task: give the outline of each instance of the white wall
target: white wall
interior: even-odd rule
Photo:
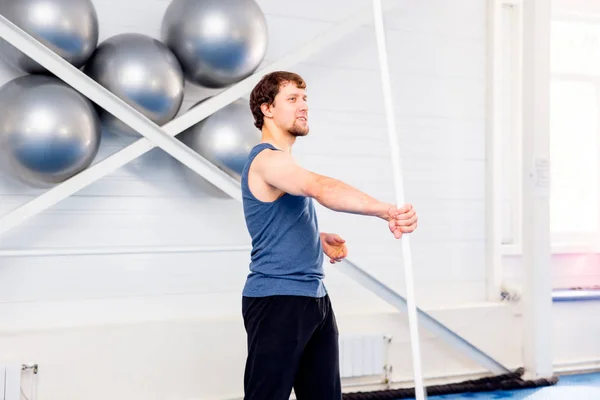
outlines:
[[[440,303],[483,300],[483,135],[484,8],[475,1],[460,2],[472,24],[454,23],[436,1],[403,8],[388,17],[388,36],[398,123],[402,136],[407,199],[417,205],[421,219],[419,233],[414,236],[414,255],[420,296],[423,302]],[[209,198],[189,186],[186,169],[157,148],[132,163],[93,184],[3,236],[1,249],[68,249],[189,246],[249,244],[239,204],[229,199]],[[294,69],[308,80],[311,105],[312,135],[297,145],[297,158],[308,168],[340,178],[383,200],[394,201],[394,195],[373,29],[367,25]],[[140,296],[158,296],[172,302],[170,295],[216,296],[237,299],[247,268],[247,254],[168,254],[27,258],[5,258],[4,305],[26,301],[31,312],[51,301],[66,301],[74,305],[91,298],[126,304]],[[348,239],[353,260],[393,286],[402,289],[400,246],[391,238],[384,222],[348,215],[336,215],[320,207],[321,227],[338,232]],[[318,1],[304,4],[305,15],[292,14],[277,2],[260,3],[268,18],[271,42],[265,63],[274,60],[369,2],[358,0],[324,13],[316,12]],[[135,31],[157,36],[161,18],[168,1],[155,1],[143,6],[147,13],[141,18],[136,3],[97,0],[96,4],[101,25],[101,40],[117,33]],[[41,193],[7,181],[1,185],[3,213]],[[98,160],[120,149],[126,140],[104,139]],[[207,92],[189,85],[183,111]],[[344,297],[346,281],[331,279],[327,284],[340,287],[339,295]],[[238,305],[235,301],[221,311],[237,316]],[[72,277],[77,283],[68,285],[61,277]],[[457,4],[446,11],[457,12]],[[199,314],[214,312],[201,308]],[[444,261],[450,268],[438,268]],[[3,74],[4,81],[15,75]]]
[[[40,363],[35,391],[40,399],[213,399],[240,396],[246,343],[240,317],[240,291],[247,273],[248,252],[180,253],[171,251],[178,246],[248,245],[241,207],[233,200],[211,197],[189,185],[185,168],[157,149],[72,196],[1,237],[0,250],[54,250],[95,252],[100,248],[129,254],[1,257],[0,262],[0,359]],[[518,308],[484,302],[485,61],[486,53],[485,2],[476,0],[403,2],[398,10],[386,16],[396,115],[401,136],[407,199],[416,205],[420,218],[419,230],[411,238],[419,304],[510,367],[520,366],[520,339]],[[394,200],[374,33],[370,23],[295,68],[309,83],[312,135],[297,143],[295,154],[305,167],[339,178],[381,199]],[[327,263],[327,282],[343,332],[379,332],[394,335],[391,359],[397,380],[411,377],[410,352],[405,318]],[[321,229],[337,232],[348,240],[352,260],[398,291],[404,292],[400,247],[390,236],[384,223],[357,216],[335,214],[319,206]],[[362,0],[328,2],[307,0],[299,8],[281,0],[260,0],[271,30],[267,64],[371,2]],[[101,39],[123,32],[141,32],[157,37],[167,0],[137,1],[94,0],[101,23]],[[480,368],[429,333],[423,332],[424,371],[429,378],[481,372]],[[0,215],[41,193],[3,179],[0,183]],[[188,85],[183,111],[210,92]],[[113,138],[103,142],[98,160],[116,151],[125,144]],[[16,75],[3,66],[1,82]]]

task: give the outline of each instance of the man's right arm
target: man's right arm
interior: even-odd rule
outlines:
[[[259,153],[254,162],[254,169],[263,180],[270,185],[289,194],[305,196],[313,198],[322,205],[332,210],[342,212],[372,216],[387,220],[391,217],[390,213],[395,211],[395,206],[391,204],[382,202],[339,180],[311,172],[299,166],[290,154],[280,151],[267,151]]]

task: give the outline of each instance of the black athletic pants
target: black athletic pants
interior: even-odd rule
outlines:
[[[245,400],[288,400],[293,388],[298,400],[342,400],[339,368],[338,331],[337,325],[329,297],[315,298],[299,296],[270,296],[254,298],[242,297],[242,313],[247,334],[248,350],[244,380]]]

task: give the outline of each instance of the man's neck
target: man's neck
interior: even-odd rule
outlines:
[[[296,138],[287,132],[277,129],[271,129],[265,126],[264,126],[262,130],[262,136],[261,143],[269,143],[281,150],[290,153],[292,152],[292,147],[295,142]]]

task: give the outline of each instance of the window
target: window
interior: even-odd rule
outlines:
[[[599,175],[599,129],[598,118],[600,107],[600,19],[576,17],[558,13],[554,16],[551,27],[551,57],[550,112],[550,139],[551,177],[552,181],[550,203],[551,216],[550,221],[553,243],[597,245],[598,241],[599,203],[598,191]]]
[[[600,249],[600,143],[600,16],[567,14],[555,11],[551,25],[550,142],[551,180],[550,203],[550,226],[552,246],[591,246]],[[520,135],[519,70],[514,67],[520,60],[518,41],[519,37],[514,35],[518,13],[505,14],[510,9],[505,7],[501,19],[504,33],[501,48],[502,67],[500,77],[502,87],[499,124],[503,143],[502,175],[503,209],[503,245],[519,245],[519,221],[521,182],[520,149]]]
[[[551,163],[550,222],[552,236],[560,242],[577,242],[593,240],[598,228],[598,128],[597,120],[598,114],[599,85],[593,82],[566,80],[553,78],[551,83],[550,124],[550,155]],[[590,235],[587,240],[580,235]]]

